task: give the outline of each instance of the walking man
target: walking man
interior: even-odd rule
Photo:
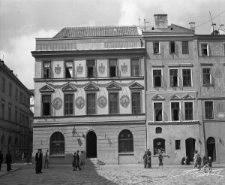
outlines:
[[[77,150],[77,157],[76,155],[77,159],[77,167],[80,171],[81,170],[80,163],[80,157],[79,150]]]
[[[47,150],[45,156],[44,168],[47,168],[45,167],[49,168],[49,150]]]
[[[11,169],[12,158],[9,150],[7,154],[6,153],[6,158],[7,170],[8,172],[13,169]]]
[[[42,168],[42,156],[41,149],[38,149],[38,153],[37,151],[35,158],[36,164],[36,174],[43,173],[41,172]]]
[[[0,170],[1,172],[1,167],[3,160],[3,155],[0,150]]]
[[[149,149],[147,151],[147,158],[148,168],[151,168],[151,153]]]
[[[147,159],[148,155],[147,157],[147,152],[146,150],[143,156],[144,164],[144,168],[148,167],[147,166]]]

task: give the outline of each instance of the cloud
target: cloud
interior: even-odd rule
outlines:
[[[40,30],[36,32],[12,38],[9,42],[10,47],[10,51],[2,50],[0,52],[0,56],[2,60],[4,54],[4,61],[7,66],[12,70],[14,71],[14,75],[15,73],[19,79],[27,88],[32,89],[34,88],[34,84],[33,80],[34,76],[34,67],[35,61],[30,52],[35,50],[35,38],[50,38],[54,36],[57,32],[54,30],[47,30],[49,31],[44,30]]]

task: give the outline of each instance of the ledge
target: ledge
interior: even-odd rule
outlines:
[[[131,156],[135,154],[132,152],[128,152],[126,153],[118,153],[118,155],[124,155],[122,156],[127,155]]]
[[[200,63],[201,66],[213,66],[213,64],[211,63]]]
[[[199,120],[192,120],[188,121],[147,121],[148,125],[191,125],[200,124]]]

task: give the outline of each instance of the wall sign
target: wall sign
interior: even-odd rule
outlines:
[[[98,99],[98,106],[101,108],[105,108],[107,104],[107,100],[105,96],[100,96]]]
[[[85,101],[83,97],[79,96],[76,100],[75,105],[76,103],[76,106],[78,109],[82,109],[84,107],[85,103]]]
[[[61,109],[62,105],[62,99],[60,98],[55,98],[53,101],[53,107],[57,110]]]

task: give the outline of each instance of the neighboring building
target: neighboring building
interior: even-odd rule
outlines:
[[[113,163],[117,164],[142,162],[143,153],[146,148],[145,98],[144,70],[145,66],[144,62],[145,50],[140,30],[135,26],[126,26],[122,27],[89,27],[65,28],[52,38],[36,39],[36,50],[31,52],[35,60],[35,99],[33,131],[33,157],[36,151],[39,147],[44,153],[48,148],[50,151],[50,162],[54,162],[71,163],[73,153],[78,150],[85,152],[87,158],[96,158],[106,163]]]
[[[198,73],[197,56],[197,44],[194,35],[194,31],[174,24],[168,25],[166,14],[158,14],[153,16],[155,17],[155,26],[142,32],[145,41],[146,51],[146,113],[147,135],[147,146],[153,154],[153,163],[158,163],[157,153],[161,148],[168,157],[163,161],[167,164],[176,164],[180,163],[182,157],[188,156],[191,161],[193,160],[194,150],[200,150],[201,141],[199,133],[198,107],[197,96],[198,96],[197,87],[196,73]]]
[[[32,116],[30,113],[30,99],[31,93],[21,82],[14,74],[12,70],[11,71],[1,59],[0,62],[0,149],[5,157],[8,150],[10,150],[14,161],[20,159],[21,159],[22,152],[27,152],[31,153],[30,149],[29,151],[30,145],[29,141],[32,136],[29,131],[30,131],[30,121],[29,121]]]
[[[224,135],[225,127],[225,35],[215,35],[195,35],[198,42],[198,65],[199,70],[196,74],[199,82],[198,89],[199,94],[198,99],[199,101],[198,105],[199,109],[199,118],[201,125],[201,136],[203,140],[202,148],[203,154],[204,152],[212,157],[214,162],[221,163],[225,163],[225,133]]]

